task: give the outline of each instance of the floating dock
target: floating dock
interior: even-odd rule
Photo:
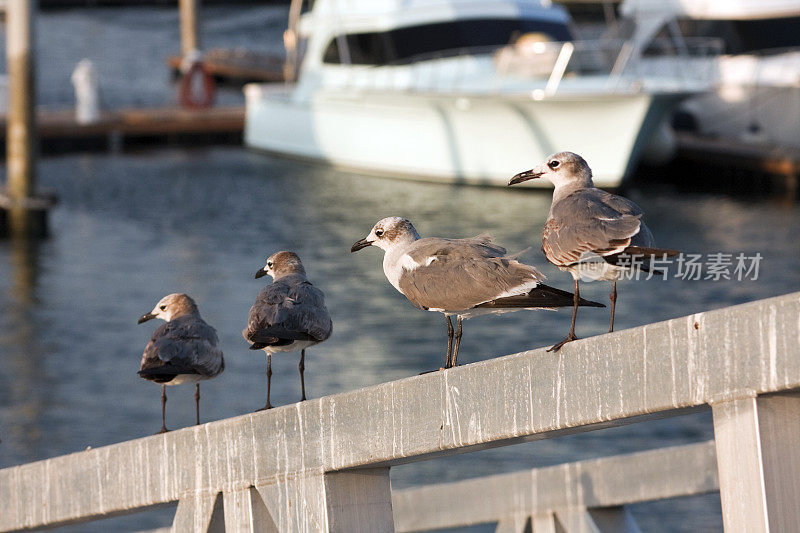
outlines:
[[[538,349],[130,441],[0,470],[0,532],[87,522],[178,501],[172,531],[271,531],[370,532],[410,531],[496,521],[500,531],[553,531],[582,532],[639,530],[624,505],[719,490],[725,531],[735,532],[800,531],[800,513],[796,489],[800,471],[800,292],[570,342],[556,354]],[[392,466],[694,412],[709,408],[713,415],[714,441],[441,485],[392,492],[389,473]]]
[[[56,112],[40,111],[36,116],[40,145],[43,152],[60,152],[72,150],[110,149],[114,150],[129,145],[204,140],[210,142],[229,142],[240,143],[244,126],[244,107],[217,107],[200,110],[187,110],[174,108],[137,109],[103,112],[97,122],[86,124],[78,123],[73,110]],[[0,121],[0,134],[5,136],[5,116]]]

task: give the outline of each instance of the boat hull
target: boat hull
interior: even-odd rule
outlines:
[[[247,88],[245,142],[248,146],[276,153],[323,161],[334,166],[377,174],[427,180],[505,186],[510,177],[537,164],[552,153],[568,149],[581,154],[591,163],[597,186],[614,187],[620,185],[662,120],[681,97],[677,95],[652,93],[573,95],[559,95],[538,100],[528,97],[498,95],[458,96],[439,94],[320,91],[304,101],[293,101],[290,90],[268,85],[252,85]],[[531,180],[530,186],[549,186],[541,180]]]

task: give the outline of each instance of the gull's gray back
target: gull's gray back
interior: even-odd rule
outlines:
[[[563,197],[553,203],[542,236],[542,249],[548,261],[558,266],[563,267],[577,263],[583,253],[590,252],[605,256],[621,252],[627,247],[632,245],[650,247],[654,246],[652,234],[642,220],[643,212],[635,203],[623,197],[614,195],[596,188],[582,188]]]
[[[187,374],[196,374],[208,378],[214,377],[224,370],[224,363],[222,351],[218,347],[218,338],[215,330],[196,315],[185,315],[163,324],[155,330],[143,354],[141,364],[141,370],[154,369],[165,366],[173,367],[178,373]]]
[[[259,293],[254,304],[250,310],[247,327],[243,332],[245,339],[253,342],[260,331],[278,328],[284,331],[308,336],[312,341],[321,342],[327,339],[332,331],[332,321],[325,305],[323,292],[314,286],[302,274],[291,274],[280,278],[262,289]]]
[[[400,273],[399,286],[401,291],[415,306],[425,309],[442,309],[448,311],[466,310],[527,284],[533,286],[543,277],[536,269],[505,256],[506,249],[491,242],[488,236],[482,235],[471,239],[453,239],[431,238],[420,239],[410,244],[403,252],[418,266],[412,269],[405,269]]]

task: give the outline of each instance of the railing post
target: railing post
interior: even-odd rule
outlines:
[[[533,524],[530,516],[524,515],[514,515],[516,516],[507,517],[499,520],[494,533],[533,533]],[[545,533],[550,533],[548,530],[544,529]],[[539,529],[536,529],[536,533],[539,533]]]
[[[636,523],[624,507],[619,506],[615,507],[590,509],[582,508],[575,508],[555,511],[560,528],[558,529],[567,533],[641,533]],[[535,528],[533,533],[539,533]]]
[[[224,492],[224,513],[225,531],[233,531],[241,533],[278,533],[278,529],[262,498],[255,487],[251,487],[227,491]]]
[[[174,532],[182,532],[186,531],[216,533],[222,533],[226,530],[222,519],[223,509],[221,493],[205,492],[185,496],[179,500],[178,505],[171,529]]]
[[[800,531],[800,507],[797,502],[800,484],[800,393],[792,392],[761,396],[754,396],[712,403],[720,489],[724,526],[727,531],[767,532]]]
[[[389,475],[389,467],[325,473],[325,499],[328,529],[329,533],[373,533],[394,532],[394,526]]]

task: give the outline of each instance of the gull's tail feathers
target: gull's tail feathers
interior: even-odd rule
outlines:
[[[284,346],[289,345],[298,340],[303,341],[314,340],[312,336],[303,332],[293,331],[278,325],[274,325],[269,327],[250,332],[245,334],[245,339],[253,343],[250,347],[251,350],[259,350],[271,346]]]
[[[673,257],[679,255],[681,252],[677,250],[647,247],[635,246],[628,246],[619,254],[630,255],[639,255],[646,256],[648,259],[650,256],[661,257],[665,256],[668,257]]]
[[[169,363],[156,367],[145,368],[137,372],[142,378],[159,383],[167,383],[179,375],[184,374],[198,374],[193,368],[176,366]]]
[[[496,299],[477,305],[476,308],[494,308],[498,309],[507,308],[547,308],[570,307],[574,305],[574,294],[570,292],[554,288],[540,283],[537,287],[525,294]],[[579,303],[580,306],[594,307],[605,307],[604,304],[580,298]]]

